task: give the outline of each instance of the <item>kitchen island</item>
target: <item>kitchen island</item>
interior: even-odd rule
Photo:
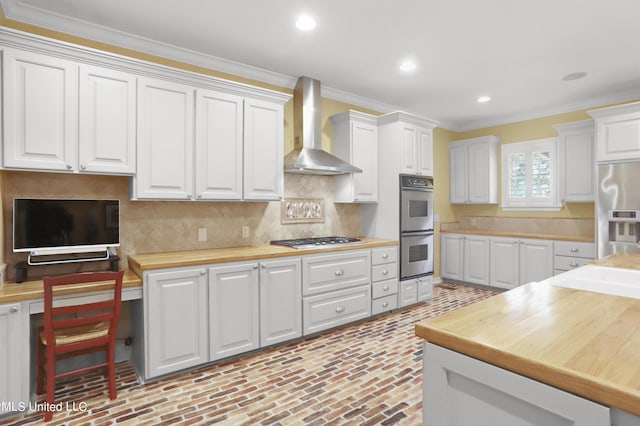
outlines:
[[[424,362],[424,424],[441,426],[470,424],[487,425],[537,425],[564,424],[587,425],[640,425],[640,299],[580,289],[581,283],[595,281],[585,278],[580,268],[542,282],[527,284],[477,303],[416,325],[416,335],[426,340]],[[614,278],[636,276],[635,284],[640,283],[640,271],[595,266],[587,275],[600,279],[605,290],[607,273]],[[624,256],[624,262],[633,264],[633,260]],[[609,258],[608,264],[618,265]]]

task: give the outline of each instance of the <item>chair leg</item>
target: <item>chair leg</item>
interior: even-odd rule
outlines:
[[[38,333],[36,337],[36,343],[35,341],[36,349],[36,391],[38,395],[44,393],[44,346],[41,341]]]
[[[109,396],[111,400],[116,399],[116,392],[115,369],[115,343],[108,344],[107,359],[107,371],[109,391]]]
[[[47,411],[45,411],[44,420],[46,422],[51,420],[53,413],[50,409],[53,405],[54,401],[55,379],[55,355],[54,357],[50,350],[46,358],[46,396],[45,398]]]

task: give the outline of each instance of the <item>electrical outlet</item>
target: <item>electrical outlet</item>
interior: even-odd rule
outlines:
[[[249,236],[249,227],[247,226],[242,226],[242,238],[248,238]]]
[[[199,228],[198,231],[198,241],[201,242],[206,242],[207,240],[207,229],[205,228]]]

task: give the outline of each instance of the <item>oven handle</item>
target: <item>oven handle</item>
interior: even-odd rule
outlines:
[[[402,232],[400,236],[401,238],[404,237],[413,237],[426,236],[430,236],[434,234],[434,230],[423,230],[421,231],[416,231]]]
[[[434,190],[433,187],[421,188],[406,187],[402,187],[401,190],[402,191],[408,191],[427,192],[431,192],[431,194]]]

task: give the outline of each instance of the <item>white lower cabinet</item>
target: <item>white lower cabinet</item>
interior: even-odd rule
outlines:
[[[260,277],[260,346],[262,347],[293,339],[302,336],[302,308],[301,304],[302,294],[301,260],[297,258],[291,259],[275,260],[261,262]]]
[[[441,237],[441,276],[445,278],[473,283],[477,284],[488,285],[490,278],[490,238],[486,236],[473,235],[469,234],[465,235],[449,233],[443,233]]]
[[[398,308],[398,265],[397,261],[398,251],[398,247],[385,247],[372,249],[371,254],[371,261],[372,265],[371,269],[372,305],[372,316]]]
[[[260,325],[259,310],[259,262],[228,264],[224,266],[216,266],[208,268],[209,276],[209,327],[210,359],[215,360],[259,348],[260,344],[259,329]]]
[[[29,357],[24,355],[29,353],[29,314],[22,307],[20,303],[0,304],[0,343],[0,383],[0,415],[10,412],[20,410],[20,403],[29,403]]]
[[[303,334],[306,335],[371,316],[371,250],[354,250],[331,254],[310,255],[302,259],[303,307]]]
[[[554,242],[554,274],[556,275],[585,265],[592,261],[596,255],[596,248],[594,243],[563,241]]]
[[[423,391],[423,425],[454,426],[479,425],[506,426],[558,425],[593,426],[610,426],[610,408],[591,401],[456,352],[426,342],[424,346]]]
[[[209,354],[207,328],[208,321],[207,280],[207,271],[205,267],[194,267],[192,268],[179,268],[145,272],[144,277],[144,296],[146,333],[145,338],[146,367],[145,374],[146,378],[159,376],[208,362]]]
[[[432,296],[433,286],[432,281],[432,277],[428,276],[417,278],[399,281],[398,300],[399,307],[404,307],[430,299]]]
[[[441,233],[440,270],[441,278],[447,278],[462,281],[463,279],[463,267],[464,245],[463,235],[450,233]]]
[[[505,237],[491,237],[491,261],[490,274],[491,278],[490,285],[496,287],[509,289],[526,283],[543,280],[553,276],[553,241],[540,239],[521,239]]]

